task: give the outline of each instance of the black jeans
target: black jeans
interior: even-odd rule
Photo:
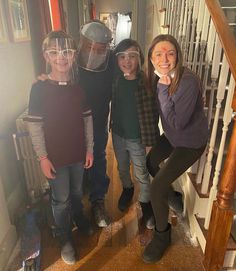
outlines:
[[[106,148],[108,137],[108,133],[106,130],[102,131],[98,131],[94,130],[94,162],[92,167],[86,170],[88,184],[89,194],[89,199],[92,204],[95,201],[100,199],[104,199],[105,195],[108,191],[109,185],[110,180],[106,173],[107,168],[106,153]]]
[[[192,165],[199,159],[205,149],[205,145],[198,149],[182,147],[173,147],[165,136],[164,133],[159,139],[156,145],[150,151],[147,156],[147,167],[150,174],[154,177],[151,186],[151,201],[153,209],[156,222],[156,229],[159,231],[163,231],[167,228],[168,224],[168,217],[169,213],[168,198],[169,192],[171,188],[171,184],[180,176]],[[160,169],[159,164],[168,157],[168,160],[164,164]]]

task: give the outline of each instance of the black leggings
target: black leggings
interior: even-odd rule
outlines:
[[[199,159],[205,149],[205,145],[198,149],[182,147],[178,147],[174,148],[163,134],[159,139],[157,143],[150,151],[147,156],[147,167],[150,174],[154,177],[151,186],[151,202],[153,209],[156,222],[156,230],[163,231],[167,228],[168,224],[169,207],[168,204],[168,196],[171,188],[171,184],[180,176],[192,165]],[[169,158],[164,164],[160,169],[159,165],[164,159]]]

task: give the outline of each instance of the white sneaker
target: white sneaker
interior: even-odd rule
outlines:
[[[147,229],[151,230],[155,228],[155,221],[154,216],[151,216],[148,220],[147,218],[146,224],[147,225],[145,225]]]

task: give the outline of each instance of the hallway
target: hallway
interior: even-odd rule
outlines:
[[[79,259],[75,265],[71,266],[65,265],[60,258],[60,254],[58,245],[56,239],[52,238],[51,234],[48,229],[43,230],[42,245],[42,256],[41,260],[42,266],[41,270],[48,271],[109,271],[127,271],[129,270],[136,271],[203,271],[202,263],[202,253],[200,247],[192,245],[189,237],[187,224],[183,219],[179,219],[177,226],[173,226],[172,237],[172,245],[163,258],[158,264],[147,264],[143,263],[140,257],[145,246],[150,239],[152,232],[146,229],[138,222],[141,215],[141,210],[138,203],[134,202],[127,212],[123,214],[117,209],[117,202],[121,188],[118,178],[114,156],[110,139],[107,148],[108,173],[111,179],[109,192],[107,196],[106,205],[113,223],[109,227],[102,229],[96,228],[95,233],[90,237],[83,236],[76,231],[73,232],[77,250],[79,254]],[[9,269],[9,271],[17,271],[16,266]],[[136,191],[135,198],[137,198],[137,186]]]

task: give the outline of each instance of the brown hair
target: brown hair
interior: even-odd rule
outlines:
[[[166,34],[164,35],[159,35],[153,39],[153,40],[149,48],[148,53],[147,73],[149,90],[153,90],[152,91],[156,88],[156,84],[158,80],[158,78],[154,73],[154,69],[153,65],[151,61],[152,53],[154,48],[159,42],[166,41],[170,42],[175,47],[177,56],[176,60],[175,73],[174,77],[170,85],[169,90],[169,94],[172,95],[176,90],[183,72],[183,59],[181,49],[177,41],[172,35]]]

